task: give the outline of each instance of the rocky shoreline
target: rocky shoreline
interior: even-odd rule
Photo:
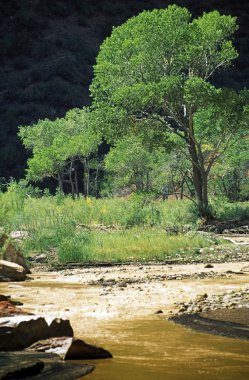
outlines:
[[[249,288],[242,291],[232,291],[225,293],[208,296],[206,293],[198,295],[196,298],[188,303],[179,303],[175,304],[180,308],[174,316],[169,319],[176,323],[178,323],[198,331],[235,338],[249,340]]]
[[[67,263],[59,268],[50,262],[46,254],[35,256],[30,262],[32,271],[27,281],[20,281],[18,266],[13,273],[13,280],[9,279],[11,265],[9,265],[7,274],[3,273],[1,286],[0,311],[0,326],[7,331],[6,319],[20,318],[19,313],[25,319],[40,317],[60,318],[70,321],[77,336],[82,337],[94,345],[87,344],[79,338],[57,336],[35,339],[33,344],[26,345],[29,351],[12,352],[22,365],[21,371],[16,374],[12,370],[13,362],[8,352],[1,354],[0,367],[0,380],[7,379],[6,370],[14,378],[19,378],[27,370],[31,379],[43,378],[64,380],[60,373],[64,372],[67,379],[76,378],[78,373],[86,374],[93,370],[93,366],[72,366],[68,363],[64,363],[61,359],[69,358],[77,352],[80,358],[111,357],[110,352],[97,348],[95,342],[101,342],[106,332],[105,327],[108,322],[141,319],[168,319],[200,332],[215,334],[245,340],[249,340],[249,251],[248,246],[249,236],[233,236],[234,243],[199,249],[191,255],[180,252],[174,259],[167,259],[163,262],[116,263]],[[21,257],[8,242],[8,253],[14,253],[14,259]],[[46,356],[52,352],[61,352],[61,358]],[[24,312],[18,307],[22,305],[26,308]],[[2,262],[2,271],[6,264]],[[12,338],[12,343],[18,341]],[[13,257],[8,255],[9,261]],[[11,294],[13,299],[6,295]]]

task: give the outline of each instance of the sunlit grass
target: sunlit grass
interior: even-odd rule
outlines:
[[[190,201],[186,200],[156,200],[147,196],[134,195],[126,199],[118,198],[106,199],[82,198],[74,200],[69,196],[63,196],[59,194],[55,196],[27,196],[25,188],[12,187],[7,193],[0,193],[0,226],[7,232],[15,230],[26,230],[28,237],[21,244],[25,255],[32,255],[39,252],[57,251],[59,262],[72,261],[136,261],[163,260],[168,257],[174,257],[191,254],[200,248],[211,244],[209,240],[195,233],[198,227],[202,222],[194,210]],[[235,214],[247,215],[249,206],[246,202],[244,204],[226,205],[217,209],[220,215],[225,215],[230,217]]]
[[[133,261],[164,260],[169,257],[185,254],[187,255],[196,251],[197,249],[211,244],[209,240],[200,236],[189,236],[185,235],[173,236],[168,236],[165,231],[159,230],[151,230],[133,229],[121,232],[109,233],[94,233],[92,237],[92,242],[90,246],[92,249],[92,256],[94,260],[101,261]]]
[[[140,228],[135,228],[130,230],[110,232],[97,231],[91,232],[78,232],[73,239],[67,238],[62,241],[58,248],[58,258],[60,262],[71,261],[111,262],[140,261],[161,261],[169,258],[186,255],[186,257],[195,253],[202,247],[209,247],[212,243],[209,239],[197,234],[188,235],[168,236],[165,231],[152,229],[145,230]]]

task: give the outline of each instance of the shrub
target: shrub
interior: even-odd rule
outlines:
[[[223,198],[220,198],[213,202],[213,206],[215,211],[216,218],[220,220],[235,220],[240,221],[249,219],[249,202],[239,202],[231,203],[227,201],[227,200]]]

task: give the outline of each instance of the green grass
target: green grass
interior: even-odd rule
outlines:
[[[187,202],[156,202],[141,206],[138,210],[137,200],[107,199],[102,200],[90,199],[81,199],[74,201],[69,197],[62,198],[44,197],[39,199],[31,198],[25,200],[19,229],[23,229],[28,232],[29,238],[25,240],[23,248],[27,255],[34,251],[39,252],[47,251],[53,248],[57,248],[59,261],[101,261],[112,260],[117,261],[128,260],[132,257],[136,260],[163,259],[165,255],[174,254],[180,249],[187,250],[194,247],[203,246],[203,242],[200,237],[195,239],[185,236],[169,237],[166,232],[171,228],[178,232],[183,230],[184,225],[189,229],[194,227],[194,222],[190,228],[190,213]],[[101,231],[101,226],[107,226],[111,232],[105,232]],[[155,223],[155,209],[157,213],[157,219]],[[90,232],[86,229],[86,225],[90,227]]]
[[[92,239],[89,245],[92,255],[94,261],[135,261],[164,260],[167,258],[185,254],[187,255],[191,254],[200,248],[211,244],[210,240],[196,235],[189,236],[185,235],[173,236],[168,236],[163,230],[151,229],[146,230],[139,228],[133,228],[133,229],[120,232],[108,233],[102,232],[98,233],[94,232],[91,236]]]
[[[0,226],[7,232],[18,230],[26,230],[29,237],[23,241],[21,247],[26,256],[41,252],[57,251],[59,262],[72,261],[122,261],[163,260],[168,257],[192,253],[202,247],[211,245],[209,240],[194,233],[202,221],[193,210],[191,202],[186,200],[178,201],[169,200],[163,201],[154,200],[148,196],[134,195],[127,199],[115,198],[109,199],[81,198],[74,200],[69,196],[55,195],[57,196],[42,195],[23,184],[19,185],[13,183],[7,192],[0,194]],[[248,215],[249,202],[243,204],[221,205],[217,209],[217,213],[221,218],[234,216],[243,217]],[[192,231],[191,236],[185,232]]]

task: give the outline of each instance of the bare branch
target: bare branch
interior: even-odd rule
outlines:
[[[178,194],[182,195],[193,202],[196,206],[197,204],[196,200],[185,194],[180,192],[174,192],[174,194]]]

